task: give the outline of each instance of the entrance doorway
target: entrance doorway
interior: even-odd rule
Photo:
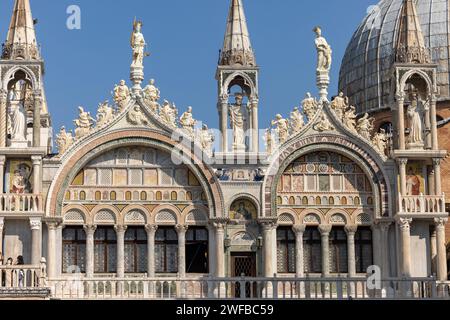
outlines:
[[[256,277],[256,253],[231,253],[231,259],[232,277],[237,278],[241,277],[252,278]],[[252,284],[247,282],[245,285],[245,298],[251,298],[256,296],[256,283]],[[236,282],[233,289],[236,297],[241,297],[241,283]]]

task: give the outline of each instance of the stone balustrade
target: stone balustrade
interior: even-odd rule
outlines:
[[[418,196],[403,196],[399,193],[399,214],[446,214],[445,205],[445,195],[437,196],[424,195],[422,194]]]
[[[43,199],[41,195],[27,194],[0,194],[0,213],[43,213]]]
[[[372,282],[364,278],[208,278],[194,278],[190,279],[170,278],[92,278],[72,277],[50,280],[49,285],[52,291],[52,297],[59,299],[87,299],[91,300],[128,299],[138,300],[143,299],[161,300],[166,299],[262,299],[289,299],[293,300],[306,299],[330,299],[335,300],[362,299],[450,299],[447,285],[447,292],[437,285],[436,281],[430,278],[418,279],[390,279],[381,281],[377,287],[371,288]]]

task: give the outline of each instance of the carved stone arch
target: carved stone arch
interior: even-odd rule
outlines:
[[[253,195],[249,193],[240,193],[235,195],[229,199],[226,205],[227,211],[227,217],[230,218],[229,215],[231,207],[234,203],[240,200],[246,200],[252,202],[252,203],[255,207],[257,211],[257,216],[260,217],[262,216],[261,205],[260,201]]]
[[[342,136],[332,135],[319,135],[315,136],[307,136],[292,143],[285,147],[276,159],[273,159],[263,183],[262,194],[264,213],[266,217],[272,217],[277,216],[277,186],[284,172],[291,163],[300,157],[314,152],[321,151],[335,152],[344,156],[355,162],[363,171],[369,180],[374,194],[374,219],[378,217],[386,217],[392,215],[392,197],[391,186],[388,175],[385,170],[383,160],[379,157],[372,156],[371,152],[356,144],[352,141]]]
[[[195,154],[160,132],[156,132],[150,129],[146,130],[129,129],[119,130],[111,132],[104,132],[99,136],[89,141],[85,141],[76,148],[72,149],[66,154],[62,164],[55,176],[49,190],[49,196],[46,203],[46,216],[51,217],[60,216],[65,192],[79,171],[84,168],[87,164],[98,156],[106,152],[120,147],[135,146],[151,147],[171,154],[174,148],[179,148],[182,152],[180,159],[195,176],[199,182],[205,193],[211,218],[221,217],[225,216],[223,195],[220,184],[211,167],[205,163]]]
[[[301,217],[300,222],[301,220],[301,224],[308,225],[319,225],[324,223],[325,219],[322,213],[314,210],[308,210],[308,211],[302,214]]]
[[[92,223],[92,219],[89,213],[86,208],[80,205],[72,205],[64,208],[63,215],[62,213],[63,219],[63,223],[70,224],[68,225],[85,224],[90,224]],[[78,213],[78,214],[80,218],[75,218],[76,214],[73,218],[69,216],[73,213]]]
[[[404,73],[399,81],[399,86],[398,91],[397,93],[401,95],[405,92],[407,82],[415,75],[419,76],[420,78],[424,80],[427,85],[427,95],[430,95],[436,93],[436,88],[434,82],[433,84],[433,79],[431,79],[429,74],[428,74],[422,70],[418,69],[412,69]]]
[[[193,218],[195,222],[199,219],[198,221],[203,225],[205,225],[208,223],[209,219],[209,213],[208,215],[209,210],[208,208],[202,205],[192,205],[187,207],[181,212],[180,217],[181,220],[184,224],[189,225],[187,224],[192,224],[192,220]]]
[[[122,224],[122,218],[119,211],[114,207],[109,205],[98,205],[93,209],[91,213],[93,222],[94,224],[99,225],[103,224],[108,225]]]
[[[300,224],[299,221],[298,214],[297,216],[296,212],[290,209],[284,209],[280,211],[280,214],[278,218],[278,224],[281,225],[295,225]]]
[[[243,77],[245,83],[250,91],[249,93],[247,92],[249,99],[256,98],[258,98],[258,90],[257,85],[255,82],[247,73],[239,71],[234,72],[234,73],[227,75],[226,79],[224,79],[222,86],[222,93],[224,94],[228,94],[228,90],[232,87],[232,83],[239,77]],[[246,87],[242,87],[243,90]]]
[[[329,224],[339,224],[344,225],[349,224],[352,220],[348,213],[344,210],[336,209],[334,209],[327,212],[326,217],[326,223]]]
[[[37,90],[41,89],[39,80],[37,77],[35,72],[26,66],[20,65],[22,66],[14,66],[3,75],[3,79],[2,88],[7,91],[8,89],[8,84],[16,73],[16,72],[20,71],[24,72],[28,79],[31,83],[33,90]]]
[[[171,204],[163,204],[165,205],[160,205],[156,207],[153,211],[151,215],[151,220],[153,224],[158,224],[158,215],[162,212],[169,212],[173,214],[175,218],[175,224],[178,224],[182,222],[181,212],[177,207]]]
[[[353,224],[358,225],[369,226],[373,224],[374,220],[369,213],[368,213],[363,210],[358,210],[353,213],[353,217],[352,222],[353,220]]]
[[[123,220],[123,225],[127,225],[129,221],[132,224],[142,224],[142,222],[140,218],[138,223],[137,219],[136,222],[135,222],[128,220],[129,216],[129,214],[134,212],[138,212],[142,215],[143,219],[143,224],[145,224],[149,222],[151,218],[151,215],[147,208],[143,206],[139,205],[130,205],[132,206],[128,206],[123,210],[122,214]]]

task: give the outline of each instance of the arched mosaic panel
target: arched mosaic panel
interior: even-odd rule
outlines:
[[[303,221],[304,224],[320,224],[321,222],[321,221],[320,217],[315,214],[309,214],[307,215],[306,215]]]
[[[83,224],[85,221],[83,213],[78,210],[70,210],[69,213],[68,211],[64,217],[64,221],[67,223],[78,224]]]
[[[291,225],[295,224],[295,220],[293,216],[291,214],[285,213],[281,215],[280,215],[278,219],[278,223],[282,225]]]
[[[100,224],[115,224],[116,220],[114,213],[108,210],[100,210],[95,216],[94,222]]]
[[[172,212],[168,211],[161,211],[163,212],[159,212],[156,216],[156,218],[155,220],[157,224],[175,224],[177,223],[177,219],[176,215]]]
[[[133,210],[133,211],[128,212],[125,217],[125,224],[145,224],[146,221],[145,216],[142,212],[137,210]]]
[[[325,213],[333,209],[340,209],[343,214],[333,215],[330,219],[330,223],[344,224],[348,222],[346,217],[356,210],[363,210],[374,215],[374,211],[372,183],[361,168],[352,160],[340,154],[333,152],[314,152],[298,158],[289,165],[282,175],[277,187],[278,211],[282,215],[284,210],[303,211],[309,209],[318,209]],[[318,223],[312,220],[307,223]],[[308,220],[313,218],[307,216]]]
[[[200,224],[205,224],[208,222],[208,218],[206,214],[203,212],[199,210],[195,210],[191,212],[190,212],[187,217],[186,220],[187,224],[191,225]]]

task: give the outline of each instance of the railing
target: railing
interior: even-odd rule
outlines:
[[[337,279],[325,278],[311,279],[253,278],[225,278],[221,279],[213,278],[189,279],[182,280],[174,278],[142,279],[134,279],[130,278],[116,279],[93,278],[89,279],[50,279],[49,284],[52,291],[52,298],[73,300],[77,299],[110,300],[130,299],[134,300],[149,299],[157,300],[176,299],[218,299],[249,300],[282,299],[286,300],[315,299],[341,300],[356,299],[449,299],[448,286],[440,285],[433,279],[391,279],[380,282],[378,286],[372,287],[366,279],[351,279],[347,278]]]
[[[43,210],[43,200],[41,195],[27,194],[0,194],[0,212],[5,213],[17,213],[21,212],[26,213],[41,213]]]
[[[45,263],[41,266],[21,265],[20,266],[16,265],[9,266],[7,265],[0,266],[0,289],[9,288],[21,289],[34,288],[44,287],[47,285],[46,280]]]
[[[400,193],[399,198],[399,212],[402,214],[443,214],[446,212],[445,207],[445,195],[439,196],[426,196],[422,194],[418,196],[402,196]]]

